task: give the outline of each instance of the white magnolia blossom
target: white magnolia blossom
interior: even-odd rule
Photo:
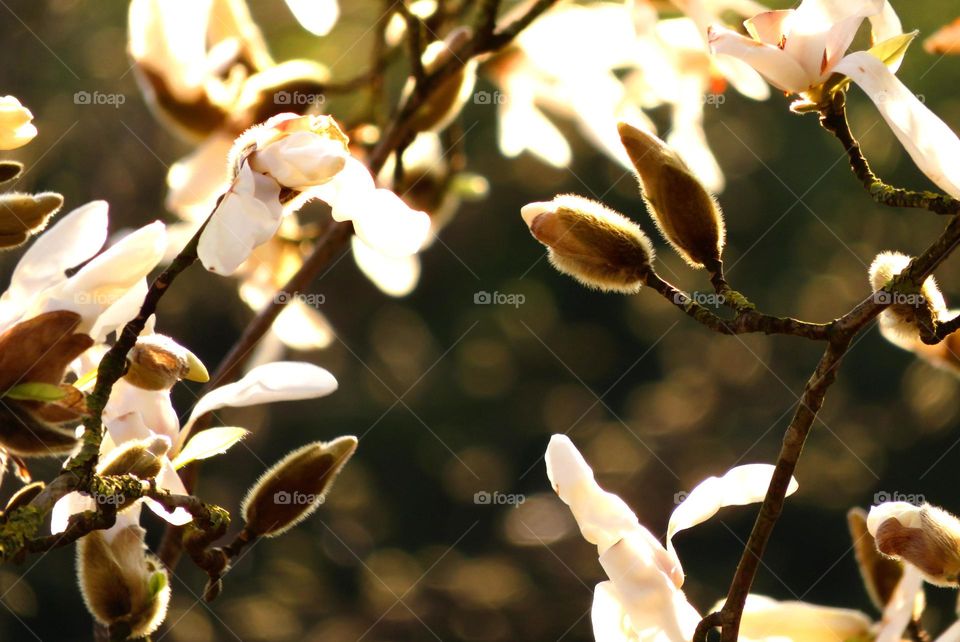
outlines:
[[[569,165],[572,155],[569,143],[548,114],[571,119],[587,140],[627,169],[633,168],[620,142],[615,123],[625,120],[652,132],[656,128],[642,110],[670,106],[672,123],[667,138],[697,175],[713,192],[723,190],[723,175],[708,146],[703,129],[704,107],[709,97],[719,95],[728,80],[740,93],[759,101],[769,96],[769,89],[753,69],[738,60],[711,58],[705,40],[705,24],[715,20],[722,11],[730,11],[747,17],[760,7],[752,2],[703,2],[699,0],[678,3],[690,17],[659,20],[656,9],[644,0],[627,3],[598,2],[587,5],[561,5],[545,13],[516,38],[516,49],[490,65],[502,92],[489,97],[499,110],[499,149],[510,158],[527,150],[543,161],[560,168]],[[570,46],[589,41],[590,47]]]
[[[0,150],[10,150],[18,148],[30,142],[37,134],[37,129],[32,123],[33,116],[29,109],[23,106],[15,96],[0,96]]]
[[[103,201],[94,201],[70,212],[38,238],[23,255],[15,268],[8,288],[0,298],[0,331],[45,312],[56,310],[74,311],[81,315],[82,320],[77,329],[99,340],[136,316],[147,288],[145,278],[161,261],[166,245],[165,225],[157,221],[132,232],[97,256],[106,240],[108,221],[108,204]],[[64,271],[89,260],[84,266],[70,277]]]
[[[953,197],[960,197],[960,167],[954,160],[960,156],[960,138],[894,76],[905,48],[913,34],[903,36],[900,21],[887,0],[804,0],[797,9],[761,13],[744,22],[752,37],[746,37],[722,26],[711,26],[710,43],[716,52],[737,57],[749,63],[772,84],[788,93],[813,94],[834,73],[846,75],[865,91],[919,168],[936,184]],[[875,47],[870,52],[845,53],[864,19],[869,19]]]
[[[389,256],[404,257],[416,253],[423,245],[430,229],[430,219],[426,213],[412,210],[392,191],[376,187],[370,172],[361,162],[350,155],[346,140],[333,120],[326,116],[298,116],[294,114],[281,114],[252,129],[238,139],[234,149],[239,152],[237,177],[213,214],[201,238],[198,253],[205,266],[212,271],[231,275],[249,256],[254,248],[268,241],[279,229],[283,215],[310,199],[321,199],[331,205],[333,218],[338,221],[352,220],[357,235],[368,245]],[[287,207],[279,200],[283,189],[301,193]]]
[[[192,449],[191,459],[199,459],[223,452],[246,434],[242,429],[219,427],[188,435],[195,421],[202,415],[224,407],[241,407],[281,401],[324,397],[337,389],[336,379],[327,370],[311,364],[299,362],[275,362],[254,368],[239,381],[216,388],[199,399],[182,431],[179,420],[170,398],[170,389],[144,390],[122,379],[116,383],[104,412],[104,421],[107,431],[101,450],[101,460],[115,448],[133,440],[147,441],[159,438],[170,445],[162,455],[162,468],[156,479],[157,487],[179,495],[188,494],[177,472],[178,465],[185,463],[178,455]],[[53,509],[51,527],[53,533],[62,532],[67,526],[70,515],[93,508],[93,498],[73,492],[60,499]],[[185,509],[178,508],[171,512],[150,497],[142,500],[155,513],[172,524],[183,525],[193,519]],[[207,442],[202,448],[191,448],[197,439]],[[211,435],[229,435],[221,439],[204,439]]]
[[[684,578],[683,571],[672,545],[673,534],[708,520],[722,507],[761,501],[768,487],[774,466],[755,464],[735,467],[723,476],[709,478],[694,488],[672,514],[668,526],[666,547],[644,527],[623,500],[599,487],[590,467],[565,435],[553,435],[546,453],[547,472],[555,491],[569,505],[584,538],[598,547],[600,563],[609,579],[596,586],[592,612],[594,634],[597,642],[688,642],[702,616],[689,603],[681,589]],[[741,639],[750,642],[839,642],[867,635],[872,629],[872,620],[858,611],[818,606],[802,602],[779,602],[763,596],[750,595],[743,615]],[[796,480],[791,480],[788,495],[797,489]]]

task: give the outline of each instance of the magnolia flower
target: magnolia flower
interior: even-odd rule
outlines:
[[[811,104],[818,104],[824,84],[834,73],[847,76],[865,91],[919,168],[936,184],[952,196],[960,198],[960,169],[954,161],[960,154],[960,140],[945,123],[920,102],[894,75],[907,45],[915,34],[902,35],[898,17],[886,0],[804,0],[796,10],[774,11],[758,14],[745,23],[752,36],[748,38],[723,27],[711,27],[710,42],[716,52],[738,57],[752,65],[774,85],[788,93],[802,94]],[[844,55],[864,18],[870,19],[875,46],[868,52],[856,52]]]
[[[545,162],[560,168],[569,165],[572,155],[568,142],[547,114],[570,118],[591,143],[625,168],[632,167],[618,140],[616,122],[631,121],[652,132],[656,128],[642,110],[668,105],[671,109],[671,127],[667,139],[712,191],[721,191],[724,178],[707,144],[702,124],[706,96],[721,92],[728,79],[738,91],[754,99],[765,99],[770,91],[755,72],[741,61],[711,59],[702,33],[692,18],[658,20],[657,11],[651,3],[640,0],[632,3],[593,3],[587,6],[565,4],[548,11],[518,36],[515,46],[487,65],[503,93],[477,96],[498,105],[501,151],[512,158],[527,150]],[[721,10],[742,14],[755,6],[748,2],[712,3],[686,2],[683,8],[703,20],[716,20]],[[590,47],[569,46],[579,42],[590,42]]]
[[[569,505],[585,539],[598,547],[600,563],[610,579],[597,585],[592,614],[595,638],[600,642],[623,642],[645,640],[684,642],[691,638],[701,616],[689,603],[681,590],[685,575],[672,543],[676,533],[706,521],[724,507],[761,501],[770,482],[773,466],[756,464],[736,467],[721,477],[711,477],[694,488],[673,512],[668,523],[666,548],[641,524],[627,505],[617,496],[603,490],[595,481],[593,472],[569,439],[562,435],[553,435],[546,453],[547,472],[555,491]],[[834,609],[797,602],[780,603],[761,596],[751,596],[744,614],[743,631],[763,631],[754,638],[751,633],[740,639],[809,641],[844,640],[867,633],[871,622],[861,613],[844,609]],[[797,482],[792,479],[788,493],[796,492]],[[769,617],[776,611],[778,618]]]
[[[232,274],[255,248],[270,239],[278,230],[285,211],[294,211],[306,201],[316,198],[331,204],[334,221],[351,220],[358,236],[371,246],[391,256],[401,257],[415,253],[423,244],[430,227],[429,216],[422,212],[412,211],[393,191],[377,188],[368,169],[349,154],[346,138],[331,117],[281,114],[250,130],[237,140],[232,164],[238,169],[233,184],[212,215],[200,239],[198,253],[203,264],[212,271]],[[282,190],[295,194],[286,209],[281,201]]]
[[[194,423],[204,414],[226,407],[242,407],[278,401],[323,397],[336,390],[337,382],[329,372],[311,364],[296,362],[277,362],[255,367],[240,380],[217,388],[200,398],[182,428],[170,398],[170,387],[147,391],[129,380],[129,376],[118,381],[103,414],[109,439],[105,439],[101,452],[102,459],[109,461],[110,451],[131,442],[148,443],[158,439],[170,445],[159,457],[160,464],[156,479],[157,487],[182,496],[187,492],[176,470],[194,460],[208,458],[224,452],[248,434],[246,430],[234,427],[214,427],[191,435]],[[94,508],[95,499],[73,492],[57,501],[52,513],[51,528],[54,533],[64,531],[71,515]],[[183,525],[192,518],[183,508],[170,512],[150,497],[142,500],[154,512],[170,523]]]
[[[37,129],[32,123],[33,116],[29,109],[21,105],[20,101],[12,96],[1,96],[0,101],[0,150],[10,150],[18,148],[30,142],[37,134]]]

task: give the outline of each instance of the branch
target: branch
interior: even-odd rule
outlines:
[[[724,319],[685,293],[659,277],[655,272],[651,271],[645,281],[648,286],[689,316],[706,327],[721,334],[732,335],[748,333],[781,334],[821,341],[828,340],[831,335],[833,323],[825,324],[810,323],[787,317],[776,317],[760,313],[751,307],[742,309],[733,319]]]
[[[960,213],[960,201],[945,195],[929,191],[919,192],[892,187],[879,179],[874,173],[862,153],[859,143],[850,130],[845,111],[845,94],[838,90],[830,101],[820,107],[820,124],[837,138],[845,148],[853,172],[876,202],[887,206],[925,209],[941,215],[952,215]]]

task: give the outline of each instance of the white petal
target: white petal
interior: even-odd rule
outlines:
[[[94,500],[90,497],[73,491],[60,498],[55,504],[51,513],[51,533],[55,534],[63,532],[67,528],[69,518],[73,515],[89,510],[95,510],[96,506]]]
[[[163,255],[166,245],[166,236],[164,223],[157,221],[129,234],[87,264],[79,271],[60,285],[45,294],[44,301],[36,303],[36,314],[52,310],[73,310],[84,318],[79,330],[87,332],[92,328],[100,314],[119,300],[157,266]]]
[[[572,152],[563,134],[532,102],[525,104],[515,100],[514,94],[511,95],[500,109],[498,143],[502,153],[509,158],[518,156],[526,149],[543,161],[555,167],[561,168],[569,166],[572,156]]]
[[[901,21],[889,1],[883,2],[883,8],[881,12],[868,17],[871,25],[871,34],[873,43],[876,44],[893,37],[901,35],[903,32]],[[894,67],[893,71],[897,71]]]
[[[156,479],[158,487],[176,495],[187,495],[188,493],[170,461],[165,459],[161,470]],[[159,502],[150,498],[144,498],[144,503],[157,515],[172,525],[181,526],[187,524],[193,519],[189,512],[180,506],[171,511],[166,510]]]
[[[952,130],[910,92],[882,62],[867,52],[856,52],[847,56],[835,67],[835,71],[847,75],[862,88],[876,105],[879,111],[916,164],[932,181],[954,198],[960,198],[960,165],[957,161],[960,156],[960,140]]]
[[[793,9],[781,10],[766,11],[756,15],[744,21],[744,25],[751,36],[762,43],[779,47],[785,37],[789,33],[790,23],[794,13]]]
[[[254,248],[268,241],[279,228],[283,213],[279,199],[280,185],[270,178],[252,171],[249,165],[244,163],[233,185],[213,214],[199,241],[198,254],[203,265],[210,271],[226,275],[232,274],[249,256]]]
[[[885,502],[871,507],[868,515],[867,526],[871,535],[876,536],[877,531],[882,523],[889,519],[894,518],[898,520],[902,526],[913,528],[921,528],[921,507],[907,502]]]
[[[637,642],[638,638],[630,625],[630,618],[623,606],[621,597],[613,582],[605,581],[597,584],[594,591],[594,599],[592,604],[591,617],[595,640],[603,642]]]
[[[881,628],[874,642],[900,642],[905,629],[913,617],[918,598],[922,595],[923,578],[919,570],[911,564],[905,564],[903,574],[894,592],[884,610]]]
[[[90,331],[90,335],[97,343],[101,342],[111,333],[119,329],[128,322],[137,316],[149,289],[146,279],[141,279],[115,302],[100,315]]]
[[[793,642],[841,642],[854,639],[866,639],[872,625],[871,619],[861,612],[856,610],[821,606],[799,601],[778,601],[765,596],[752,594],[746,600],[740,631],[741,637],[752,640],[789,640]],[[724,605],[721,601],[713,610],[719,610]]]
[[[0,299],[0,323],[4,323],[22,314],[30,298],[47,288],[67,280],[64,271],[81,263],[97,253],[106,241],[108,226],[108,204],[104,201],[93,201],[72,211],[38,237],[21,258],[13,272],[9,286]]]
[[[327,138],[308,131],[296,131],[268,145],[251,156],[249,162],[252,169],[257,172],[267,174],[276,180],[279,184],[294,190],[302,191],[310,187],[326,183],[343,169],[348,156],[341,141]]]
[[[678,532],[704,522],[725,506],[743,505],[762,501],[768,489],[775,467],[768,464],[749,464],[733,468],[721,477],[710,477],[696,486],[673,512],[668,524],[667,537],[668,550],[673,551],[672,538]],[[797,481],[792,478],[786,494],[790,495],[798,489]]]
[[[640,633],[641,639],[649,639],[643,635],[645,631],[660,633],[664,637],[658,638],[672,642],[686,642],[691,639],[700,617],[696,610],[689,604],[684,595],[665,573],[661,571],[653,553],[643,538],[634,533],[618,541],[600,556],[600,563],[622,597],[622,603],[629,616],[634,630]]]
[[[415,253],[421,249],[429,236],[431,226],[430,217],[424,212],[411,209],[392,191],[384,189],[376,189],[360,195],[351,200],[351,212],[350,217],[354,223],[356,234],[374,249],[392,257],[404,257]]]
[[[109,401],[104,412],[108,430],[117,444],[130,439],[141,439],[154,434],[165,436],[175,443],[179,432],[179,419],[170,399],[170,393],[166,390],[151,391],[143,389],[128,383],[125,379],[121,379],[115,385]]]
[[[942,634],[936,638],[935,642],[960,642],[960,621],[956,621],[946,630]]]
[[[206,429],[193,435],[173,461],[174,468],[178,469],[192,461],[209,458],[216,455],[225,453],[231,447],[250,434],[248,430],[237,427],[216,427]]]
[[[811,79],[795,59],[777,47],[764,44],[723,27],[712,26],[708,34],[709,42],[714,52],[733,56],[742,60],[750,65],[773,85],[787,92],[798,93],[806,90],[817,77]]]
[[[337,22],[340,13],[338,0],[286,0],[288,6],[299,23],[308,31],[318,36],[323,36],[328,34]]]
[[[417,255],[395,258],[382,253],[372,248],[355,235],[351,240],[354,259],[361,271],[383,292],[393,297],[403,297],[410,293],[417,285],[420,274],[420,260]]]
[[[367,193],[375,188],[374,179],[365,165],[354,157],[347,157],[341,171],[325,184],[312,187],[305,191],[306,196],[324,201],[331,206],[333,219],[337,221],[351,220],[357,210],[351,208],[351,201],[354,195]]]
[[[10,150],[18,148],[26,144],[37,135],[37,128],[31,123],[33,116],[29,109],[23,107],[19,100],[12,96],[1,96],[0,101],[0,150]]]
[[[278,401],[306,399],[325,396],[335,391],[337,387],[337,381],[327,370],[311,364],[302,362],[275,362],[254,368],[239,381],[219,387],[204,396],[198,401],[191,414],[186,426],[191,426],[198,417],[211,411],[228,406],[239,407]]]

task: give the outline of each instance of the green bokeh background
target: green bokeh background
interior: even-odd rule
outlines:
[[[328,351],[292,355],[327,367],[341,383],[331,398],[222,413],[225,420],[255,432],[243,446],[203,467],[202,495],[232,510],[264,467],[298,444],[345,434],[362,435],[359,451],[320,512],[285,538],[258,544],[230,571],[222,597],[209,607],[197,602],[204,578],[186,562],[177,569],[165,641],[294,640],[306,642],[414,640],[590,640],[591,587],[603,578],[594,549],[580,538],[568,512],[550,491],[541,456],[551,433],[567,432],[596,469],[601,484],[625,498],[653,533],[663,533],[677,493],[740,462],[772,462],[800,390],[818,358],[818,346],[793,338],[716,337],[648,291],[630,298],[587,291],[552,269],[518,217],[520,205],[567,191],[600,198],[653,230],[631,178],[569,130],[576,157],[570,170],[553,170],[526,156],[506,161],[497,152],[495,106],[469,103],[462,116],[470,170],[488,177],[489,199],[467,204],[424,257],[424,278],[413,295],[396,301],[379,294],[346,256],[313,285],[339,337]],[[729,182],[720,200],[727,217],[729,279],[766,311],[820,322],[838,316],[868,295],[866,268],[879,250],[921,251],[944,224],[932,213],[886,209],[873,204],[850,174],[838,143],[818,128],[816,117],[792,115],[780,94],[757,104],[728,91],[723,105],[707,107],[707,135]],[[799,467],[800,492],[788,501],[755,589],[770,596],[871,610],[853,560],[843,514],[850,506],[869,506],[877,492],[917,494],[958,513],[958,382],[890,346],[871,328],[849,352]],[[40,134],[29,146],[10,154],[30,167],[16,189],[62,191],[69,209],[96,198],[109,201],[115,231],[170,217],[163,209],[165,168],[190,150],[154,121],[139,94],[125,54],[125,2],[3,0],[0,4],[0,94],[15,94],[33,111]],[[71,548],[0,569],[0,640],[89,640],[90,623],[76,587]],[[159,327],[215,365],[252,314],[237,300],[235,282],[194,270],[179,282],[161,306]],[[341,22],[329,38],[312,38],[295,23],[281,0],[253,0],[250,5],[278,60],[302,56],[330,64],[334,78],[345,79],[365,69],[379,2],[344,2]],[[738,507],[675,539],[688,576],[687,595],[703,611],[722,596],[756,511]],[[849,118],[877,172],[895,185],[928,186],[869,102],[854,88]],[[959,57],[932,57],[915,44],[898,75],[955,129],[960,129]],[[906,27],[926,35],[955,16],[956,3],[893,1]],[[704,291],[709,284],[661,246],[659,271],[683,289]],[[930,589],[929,628],[939,631],[953,607],[953,592]],[[126,102],[118,107],[74,104],[75,91],[121,93]],[[524,494],[521,508],[474,504],[476,491]],[[520,307],[476,305],[473,296],[480,291],[525,295]],[[956,257],[937,272],[949,302],[960,296]],[[178,408],[187,413],[197,388],[186,386],[176,392]],[[0,256],[4,282],[20,252]],[[53,476],[56,462],[36,466],[37,477]],[[393,88],[402,81],[402,65],[393,66]],[[331,101],[332,114],[351,106]],[[4,495],[18,485],[7,477]],[[495,90],[484,78],[477,89]]]

